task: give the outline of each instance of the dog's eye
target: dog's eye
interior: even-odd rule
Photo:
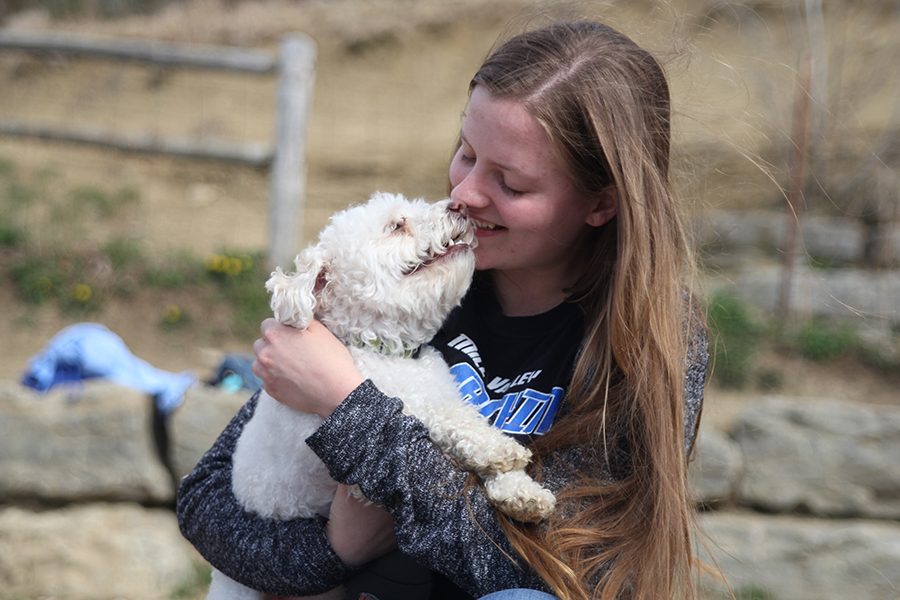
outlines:
[[[405,232],[407,229],[407,221],[406,217],[401,217],[394,221],[386,228],[389,233]]]

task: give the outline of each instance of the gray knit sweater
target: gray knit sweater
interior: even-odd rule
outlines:
[[[333,478],[342,483],[358,484],[369,499],[386,507],[394,517],[397,543],[400,549],[424,565],[445,575],[473,597],[512,587],[546,588],[533,572],[517,558],[502,533],[491,507],[477,487],[465,487],[466,474],[453,466],[431,442],[421,421],[401,413],[401,400],[384,396],[369,380],[358,387],[307,441],[310,446],[328,467]],[[245,423],[251,418],[258,399],[254,396],[239,412],[188,477],[181,482],[176,513],[183,534],[215,568],[249,587],[281,595],[316,594],[338,585],[352,574],[330,547],[324,531],[325,519],[267,520],[242,509],[231,490],[231,455]],[[706,338],[700,334],[693,345],[693,355],[686,373],[685,427],[689,446],[693,441],[701,406],[708,359]],[[595,475],[609,473],[574,448],[544,459],[542,476],[547,487],[560,490],[582,469],[590,469]]]

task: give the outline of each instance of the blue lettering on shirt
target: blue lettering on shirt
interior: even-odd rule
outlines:
[[[489,404],[491,400],[488,394],[480,373],[468,363],[462,362],[451,367],[450,371],[457,383],[458,389],[463,399],[468,402],[473,404],[481,410],[483,406]]]
[[[491,397],[480,372],[467,363],[461,362],[452,366],[450,370],[457,383],[459,391],[464,400],[474,405],[482,415],[492,422],[494,426],[507,433],[517,435],[543,435],[548,431],[553,422],[564,395],[564,389],[555,385],[549,394],[529,388],[516,392],[507,393],[497,399]]]

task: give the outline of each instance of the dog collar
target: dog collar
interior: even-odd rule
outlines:
[[[401,342],[399,347],[394,343],[388,343],[378,338],[364,339],[355,334],[348,344],[351,346],[364,349],[388,356],[394,356],[404,358],[416,358],[420,355],[421,345],[412,345],[405,342]]]

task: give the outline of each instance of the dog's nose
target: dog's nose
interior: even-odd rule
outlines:
[[[467,206],[463,203],[459,201],[451,199],[448,207],[448,211],[458,213],[463,216],[467,216]]]

